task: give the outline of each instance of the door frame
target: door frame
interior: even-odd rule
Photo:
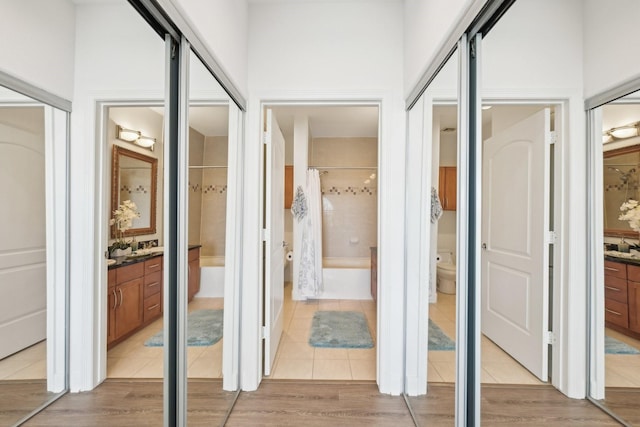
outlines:
[[[393,111],[403,111],[402,100],[392,93],[368,92],[317,92],[318,93],[278,91],[257,94],[249,100],[245,157],[245,173],[244,225],[243,258],[245,263],[242,296],[242,324],[241,361],[242,367],[241,386],[244,391],[256,390],[263,378],[263,357],[261,333],[263,314],[264,286],[262,279],[263,263],[263,246],[259,235],[264,214],[264,151],[262,147],[261,131],[264,127],[264,108],[282,106],[334,106],[367,105],[379,107],[378,168],[379,180],[378,193],[378,251],[380,262],[378,268],[378,288],[388,297],[377,299],[377,381],[381,393],[401,394],[403,390],[404,364],[404,288],[397,285],[404,272],[404,226],[402,221],[384,221],[395,207],[404,206],[404,180],[391,176],[390,170],[404,166],[404,146],[399,144],[392,147],[385,147],[385,141],[404,141],[404,137],[393,135],[394,128],[404,129],[404,117],[398,117]],[[395,262],[385,261],[395,257]]]
[[[241,160],[243,129],[241,117],[242,113],[232,101],[223,99],[217,93],[193,94],[190,106],[229,106],[229,120],[227,186],[227,213],[225,255],[224,328],[223,332],[226,344],[223,348],[223,390],[237,391],[239,374],[239,299],[241,231],[237,218],[241,211],[241,197],[242,169]],[[92,103],[95,107],[96,150],[95,173],[97,186],[95,219],[98,225],[95,242],[96,250],[94,277],[95,288],[94,301],[93,329],[96,337],[92,344],[93,363],[92,372],[93,384],[88,389],[95,387],[107,378],[107,347],[106,342],[107,312],[106,308],[107,294],[107,267],[104,255],[109,239],[108,217],[110,219],[111,199],[111,185],[106,173],[111,170],[110,151],[107,139],[108,109],[112,107],[164,107],[164,100],[160,94],[142,98],[131,93],[114,92],[100,98],[94,98]],[[164,175],[159,171],[159,179],[164,180]],[[162,187],[166,197],[167,188]]]
[[[576,92],[559,98],[556,93],[547,95],[532,91],[522,91],[506,93],[494,93],[485,90],[482,95],[482,103],[496,105],[552,105],[555,110],[555,129],[557,136],[554,153],[552,200],[553,211],[552,220],[556,237],[553,253],[553,278],[550,282],[550,311],[552,318],[550,324],[555,336],[555,345],[552,346],[550,358],[550,383],[557,389],[571,397],[581,398],[579,380],[576,384],[570,364],[580,348],[576,347],[575,340],[576,334],[580,340],[580,333],[575,326],[579,316],[569,310],[571,304],[567,295],[573,293],[568,277],[570,267],[567,266],[570,248],[568,230],[568,221],[565,217],[570,205],[566,198],[569,193],[570,163],[575,161],[568,154],[571,134],[576,140],[581,135],[575,130],[579,128],[578,115],[573,113],[581,107],[580,97]],[[434,107],[452,104],[451,94],[440,91],[435,91],[425,99],[423,117],[432,117]],[[408,389],[406,393],[416,395],[423,394],[422,390],[426,390],[426,372],[419,376],[414,388]],[[435,256],[431,245],[424,245],[426,255],[420,257],[421,268],[428,268],[429,259]],[[420,298],[418,312],[427,313],[429,302],[427,298]],[[417,360],[427,360],[427,347],[417,349]],[[424,211],[420,222],[425,223],[430,221],[429,212]],[[431,172],[432,164],[427,165],[423,164],[423,176]],[[425,142],[430,141],[431,135],[426,133],[423,137]],[[418,284],[422,287],[428,286],[428,280]],[[426,329],[421,341],[427,342]],[[428,199],[423,199],[422,204],[428,203]],[[423,290],[422,294],[428,295],[428,291]],[[461,322],[459,314],[456,323]],[[459,177],[458,182],[459,187],[462,182]],[[568,354],[572,351],[573,358]]]

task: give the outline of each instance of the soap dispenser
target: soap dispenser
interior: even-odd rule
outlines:
[[[618,245],[618,252],[629,253],[630,251],[629,243],[625,242],[624,237],[623,237]]]

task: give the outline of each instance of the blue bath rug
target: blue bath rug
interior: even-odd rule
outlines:
[[[187,346],[210,346],[220,341],[223,335],[223,310],[206,309],[194,311],[188,314],[187,333]],[[157,347],[163,346],[163,331],[161,331],[145,341],[144,346]]]
[[[640,350],[637,349],[629,345],[614,338],[609,336],[605,336],[605,354],[640,354]]]
[[[428,342],[428,350],[433,351],[451,351],[455,350],[455,342],[448,337],[431,319],[429,319]]]
[[[316,311],[313,318],[309,344],[314,347],[327,348],[373,348],[374,344],[368,328],[367,321],[363,313],[350,311]]]

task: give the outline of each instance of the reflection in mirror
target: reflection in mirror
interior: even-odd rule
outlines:
[[[611,237],[627,237],[638,240],[638,232],[633,230],[627,221],[619,219],[621,213],[620,206],[630,199],[637,200],[640,195],[639,191],[640,163],[640,138],[638,134],[637,122],[640,118],[640,103],[633,103],[633,99],[628,97],[621,101],[606,105],[602,109],[603,143],[603,201],[604,235]],[[626,134],[621,133],[618,129],[628,125],[625,129]]]
[[[409,126],[424,130],[423,149],[429,151],[426,158],[431,159],[431,185],[437,192],[442,210],[437,220],[423,218],[431,227],[431,241],[427,243],[431,257],[427,260],[430,277],[422,282],[431,288],[421,291],[430,298],[424,308],[428,310],[428,335],[423,337],[427,342],[424,360],[428,384],[426,395],[407,397],[407,401],[412,409],[418,424],[422,426],[432,425],[435,418],[444,425],[453,425],[455,416],[456,348],[456,304],[457,282],[455,265],[457,254],[457,211],[456,202],[457,189],[458,89],[458,52],[455,51],[420,99],[409,116]],[[431,200],[423,200],[421,204],[430,204]]]
[[[605,248],[604,275],[604,347],[596,340],[596,360],[604,358],[604,399],[599,401],[631,425],[640,425],[640,409],[637,404],[640,397],[640,254],[638,244],[639,230],[632,229],[628,221],[619,220],[621,204],[630,199],[638,200],[638,189],[640,172],[640,138],[635,124],[640,120],[640,98],[638,92],[600,107],[602,119],[603,194],[603,224]],[[626,127],[626,134],[610,131]]]
[[[158,159],[122,147],[114,144],[112,158],[112,213],[128,200],[134,203],[140,217],[133,218],[131,227],[123,232],[123,236],[119,236],[117,223],[112,228],[111,237],[118,237],[144,235],[156,233],[156,203],[158,167]]]
[[[211,410],[224,410],[233,393],[223,390],[223,352],[225,343],[223,317],[225,313],[226,226],[228,189],[227,185],[229,142],[229,111],[228,98],[218,83],[192,51],[190,58],[189,92],[190,96],[188,146],[188,202],[186,215],[188,232],[188,299],[186,308],[189,325],[197,318],[207,319],[203,325],[209,333],[201,344],[187,343],[188,358],[195,361],[188,368],[188,424],[195,422],[200,410],[196,410],[202,390],[211,390],[205,399]]]
[[[47,293],[53,290],[54,283],[47,280],[47,224],[53,214],[45,209],[46,197],[45,175],[46,147],[52,145],[51,136],[45,132],[45,105],[0,87],[0,181],[4,184],[0,188],[0,204],[4,207],[0,212],[0,337],[0,425],[12,425],[51,400],[59,394],[50,391],[54,383],[48,384],[47,358],[55,348],[49,340],[47,334]]]

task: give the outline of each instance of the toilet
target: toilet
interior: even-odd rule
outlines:
[[[447,294],[456,294],[456,267],[453,261],[452,251],[443,251],[438,253],[436,258],[437,274],[437,291]]]

